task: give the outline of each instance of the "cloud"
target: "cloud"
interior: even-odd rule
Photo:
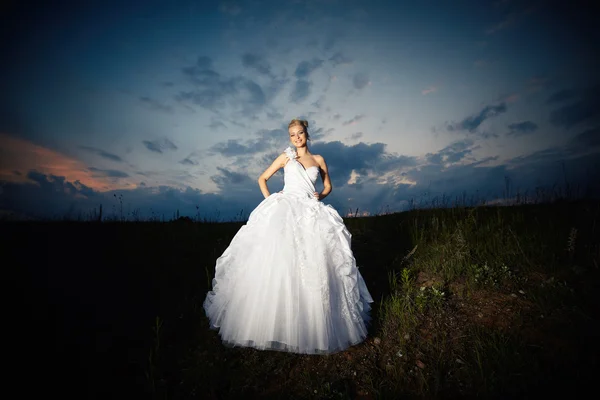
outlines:
[[[296,77],[300,79],[307,78],[310,74],[323,65],[323,60],[315,58],[311,59],[313,60],[307,61],[302,61],[298,64],[294,73]]]
[[[159,153],[163,154],[163,151],[172,150],[177,150],[178,148],[173,142],[166,138],[162,139],[158,139],[153,141],[149,141],[145,140],[143,142],[147,149],[153,152]]]
[[[425,89],[421,91],[422,95],[425,95],[436,92],[437,91],[437,87],[433,86],[430,87]]]
[[[363,73],[358,73],[354,76],[353,80],[353,84],[354,88],[360,90],[370,84],[370,83],[369,79],[367,75]]]
[[[354,125],[356,124],[363,119],[364,119],[365,115],[364,114],[360,114],[355,116],[349,120],[343,122],[342,125],[346,126],[350,125]]]
[[[255,54],[249,53],[245,53],[242,57],[242,63],[244,67],[255,69],[257,71],[261,74],[266,75],[272,78],[271,68],[269,63],[265,60],[263,56]]]
[[[193,159],[192,156],[189,156],[182,160],[178,162],[183,165],[194,166],[199,164],[199,162]]]
[[[233,185],[237,185],[250,182],[255,183],[248,175],[242,173],[231,171],[225,168],[217,167],[217,168],[220,173],[219,175],[214,175],[211,179],[221,188],[226,188]]]
[[[505,29],[515,23],[516,18],[516,14],[512,14],[505,17],[505,18],[494,25],[488,28],[485,32],[487,35],[491,35]]]
[[[475,132],[483,122],[487,119],[491,118],[507,111],[506,103],[503,102],[497,105],[489,105],[484,107],[481,111],[474,115],[468,117],[464,119],[460,122],[455,124],[449,124],[446,128],[450,131],[464,131]]]
[[[260,152],[266,149],[267,145],[264,141],[255,141],[248,145],[240,144],[240,140],[228,140],[227,142],[223,142],[215,144],[210,150],[211,152],[215,152],[227,157],[243,155],[251,154],[255,153]]]
[[[532,190],[538,187],[549,187],[557,184],[562,185],[565,181],[573,187],[577,186],[600,195],[600,164],[598,160],[599,143],[597,138],[598,130],[583,132],[583,143],[577,137],[564,147],[551,147],[522,156],[516,157],[507,161],[506,165],[512,173],[513,179],[517,181],[523,190],[527,189]],[[588,144],[595,144],[595,151],[589,151]]]
[[[474,151],[477,147],[473,147],[473,141],[469,139],[465,140],[457,141],[449,145],[436,153],[428,153],[425,157],[428,163],[437,165],[458,163],[463,160]]]
[[[159,111],[167,113],[171,113],[173,112],[173,108],[171,106],[161,103],[158,101],[149,97],[140,97],[139,99],[142,105],[143,105],[147,108],[154,111]]]
[[[311,83],[302,79],[296,81],[295,86],[293,90],[290,94],[290,101],[297,103],[301,102],[307,98],[310,94],[311,90]]]
[[[276,79],[273,75],[266,90],[254,81],[243,76],[225,77],[212,69],[212,61],[209,57],[203,56],[198,58],[195,65],[182,68],[182,72],[192,85],[192,89],[180,91],[174,98],[181,103],[190,103],[219,114],[228,106],[246,116],[259,112],[278,92],[288,80],[284,79]],[[268,68],[257,56],[248,55],[246,62],[248,66],[266,73]]]
[[[288,140],[288,136],[287,129],[274,129],[270,130],[264,129],[255,133],[253,137],[245,141],[232,139],[222,142],[217,143],[208,150],[208,154],[219,154],[225,157],[248,157],[253,156],[259,153],[264,153],[268,151],[276,151],[278,156],[282,152],[284,147]],[[311,139],[317,139],[321,131],[318,129],[314,130],[310,129]]]
[[[10,182],[3,184],[0,196],[0,210],[13,210],[25,216],[44,218],[59,218],[68,217],[75,218],[80,214],[84,219],[92,216],[92,211],[102,205],[105,219],[119,216],[117,197],[122,196],[124,202],[131,205],[132,210],[137,210],[141,218],[171,218],[177,210],[183,216],[199,217],[211,220],[230,220],[237,216],[247,217],[249,213],[261,201],[261,195],[255,182],[252,194],[250,183],[227,171],[221,180],[228,196],[203,192],[189,187],[179,188],[164,186],[150,186],[140,183],[138,188],[127,190],[117,190],[101,193],[77,181],[73,182],[59,176],[30,172],[26,183]],[[130,213],[125,212],[124,218],[133,218]]]
[[[227,128],[227,126],[221,121],[213,119],[209,125],[210,128],[212,129]]]
[[[527,2],[517,2],[513,3],[514,7],[509,7],[509,10],[499,22],[490,27],[485,31],[486,35],[492,35],[505,29],[515,24],[518,20],[531,13],[536,10],[536,5],[532,5]]]
[[[197,68],[197,70],[212,70],[213,68],[213,62],[211,58],[207,56],[198,56],[197,60],[195,64],[195,68]]]
[[[128,176],[130,175],[125,172],[117,170],[111,169],[102,169],[93,167],[89,167],[88,169],[93,172],[98,173],[94,175],[97,176],[103,176],[113,178],[123,178],[130,177]]]
[[[563,89],[554,93],[549,96],[546,102],[547,104],[556,103],[567,101],[572,99],[577,96],[576,95],[576,91],[571,89]]]
[[[97,191],[105,191],[122,188],[129,188],[136,187],[132,179],[120,179],[116,181],[108,176],[99,176],[92,171],[81,161],[58,152],[19,138],[0,134],[0,181],[18,183],[31,182],[30,170],[38,174],[61,177],[71,182],[78,182]]]
[[[334,66],[351,64],[353,61],[352,59],[346,56],[340,52],[337,52],[331,57],[329,59]]]
[[[562,107],[551,112],[550,121],[553,125],[569,129],[587,120],[600,115],[600,110],[597,106],[581,101],[574,104]]]
[[[218,167],[218,174],[211,176],[211,180],[215,183],[222,193],[227,193],[227,195],[235,198],[239,201],[244,198],[255,199],[258,201],[261,195],[255,178],[252,178],[245,173],[234,171],[224,168]],[[273,191],[274,186],[271,180],[271,191]]]
[[[335,188],[327,202],[343,213],[350,207],[377,213],[388,207],[392,211],[405,209],[410,199],[432,203],[443,195],[451,201],[466,195],[490,199],[502,196],[505,184],[505,176],[509,178],[513,186],[522,192],[543,185],[551,185],[564,179],[561,160],[565,159],[565,149],[553,148],[516,158],[498,166],[485,166],[493,157],[477,160],[473,157],[474,146],[472,139],[453,143],[436,153],[427,155],[424,163],[419,163],[417,158],[386,153],[384,143],[348,145],[338,142],[319,143],[312,146],[313,153],[325,156]],[[105,215],[109,217],[114,194],[123,195],[126,202],[136,209],[140,209],[143,217],[151,216],[150,209],[156,215],[170,217],[178,209],[181,215],[193,216],[197,213],[208,217],[230,219],[244,209],[246,216],[262,199],[255,179],[241,169],[220,168],[211,178],[223,194],[210,194],[188,187],[149,186],[140,184],[136,189],[112,191],[101,193],[79,182],[73,182],[59,176],[30,171],[25,182],[6,182],[0,195],[0,209],[11,209],[31,215],[48,216],[63,216],[71,211],[72,216],[81,210],[84,214],[103,203]],[[583,185],[587,182],[600,182],[596,153],[580,157],[574,152],[568,152],[565,167],[570,183]],[[599,130],[595,129],[580,133],[572,142],[580,142],[582,148],[593,144],[598,149]],[[271,192],[278,190],[282,183],[280,174],[268,182]],[[265,163],[270,162],[280,151],[266,155]],[[273,135],[261,131],[265,138]]]
[[[229,1],[220,2],[219,9],[222,13],[227,14],[231,16],[235,16],[239,15],[242,11],[241,7],[238,3]]]
[[[0,197],[0,209],[13,211],[27,216],[38,217],[64,217],[75,204],[88,204],[91,208],[92,202],[102,197],[101,193],[95,191],[79,181],[69,181],[63,176],[59,176],[31,171],[26,174],[27,181],[21,182],[9,182],[4,184],[2,193]]]
[[[92,153],[109,160],[117,162],[123,162],[123,159],[119,156],[105,151],[97,148],[88,146],[82,146],[79,146],[79,148],[88,152]]]
[[[530,78],[529,78],[526,83],[526,88],[527,92],[532,93],[538,92],[539,91],[545,88],[549,83],[549,79],[544,77],[535,76]]]
[[[524,121],[522,122],[509,124],[508,127],[511,130],[506,135],[519,136],[523,135],[537,131],[538,125],[531,121]]]
[[[573,103],[560,107],[552,111],[550,115],[550,122],[554,125],[568,129],[588,121],[597,121],[600,116],[600,85],[595,85],[581,92],[577,101]]]
[[[328,133],[332,132],[330,130],[326,131],[322,128],[321,127],[314,129],[310,129],[309,132],[311,141],[320,140],[326,137],[327,133]]]
[[[587,150],[593,148],[600,148],[600,127],[594,127],[596,128],[589,129],[579,134],[572,139],[571,144],[583,149]]]
[[[389,154],[385,152],[385,144],[381,143],[367,144],[361,142],[354,145],[348,146],[339,141],[314,143],[311,148],[311,152],[322,155],[326,162],[335,187],[340,187],[345,186],[352,176],[352,172],[354,171],[363,177],[357,180],[360,183],[370,175],[380,176],[388,172],[398,170],[406,166],[415,165],[416,159],[412,157]]]
[[[351,140],[356,140],[362,137],[363,136],[363,132],[357,132],[353,134],[350,137]]]

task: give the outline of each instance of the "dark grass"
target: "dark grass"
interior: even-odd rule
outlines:
[[[7,346],[15,385],[21,394],[57,394],[82,398],[396,398],[400,395],[417,398],[490,397],[532,397],[545,394],[574,395],[594,386],[598,371],[600,227],[600,204],[596,200],[501,207],[462,207],[422,210],[365,218],[346,218],[346,223],[353,236],[352,249],[375,302],[369,339],[348,351],[329,356],[311,356],[223,347],[216,332],[210,330],[201,305],[214,273],[215,262],[243,223],[174,222],[4,222],[1,226],[6,293],[11,293],[4,329],[12,334]]]

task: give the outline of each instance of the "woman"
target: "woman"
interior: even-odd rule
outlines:
[[[330,206],[319,202],[331,192],[331,183],[325,160],[320,156],[311,154],[307,146],[308,135],[308,121],[293,119],[288,126],[290,140],[294,148],[288,147],[257,180],[265,198],[250,215],[247,223],[236,234],[229,246],[217,261],[212,291],[207,294],[204,307],[213,329],[218,329],[223,342],[228,345],[277,350],[309,354],[326,354],[343,350],[364,340],[367,334],[371,297],[357,268],[350,246],[351,236],[338,213]],[[270,194],[266,181],[280,168],[284,168],[284,187],[281,192]],[[320,172],[325,188],[320,194],[315,189],[315,183]]]

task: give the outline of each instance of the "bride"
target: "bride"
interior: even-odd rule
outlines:
[[[343,350],[364,340],[367,334],[370,306],[373,301],[358,269],[351,248],[351,236],[336,209],[319,202],[331,192],[331,183],[325,160],[321,156],[311,154],[307,146],[308,135],[308,121],[293,119],[288,126],[290,140],[295,148],[288,147],[257,180],[265,199],[251,213],[247,222],[237,233],[216,264],[215,277],[204,302],[204,308],[212,329],[218,329],[223,343],[230,346],[239,346],[311,354],[328,354]],[[270,194],[266,182],[279,168],[284,168],[284,187],[281,192]],[[320,194],[314,189],[318,174],[323,179],[324,189]]]

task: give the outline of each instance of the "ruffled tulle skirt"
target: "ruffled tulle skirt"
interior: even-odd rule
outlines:
[[[338,213],[332,207],[310,198],[276,192],[266,199],[252,212],[247,223],[236,234],[229,246],[217,261],[212,290],[207,295],[203,305],[212,328],[218,330],[224,344],[310,354],[327,354],[345,349],[364,340],[367,335],[371,298],[364,281],[358,270],[350,246],[351,236]]]

